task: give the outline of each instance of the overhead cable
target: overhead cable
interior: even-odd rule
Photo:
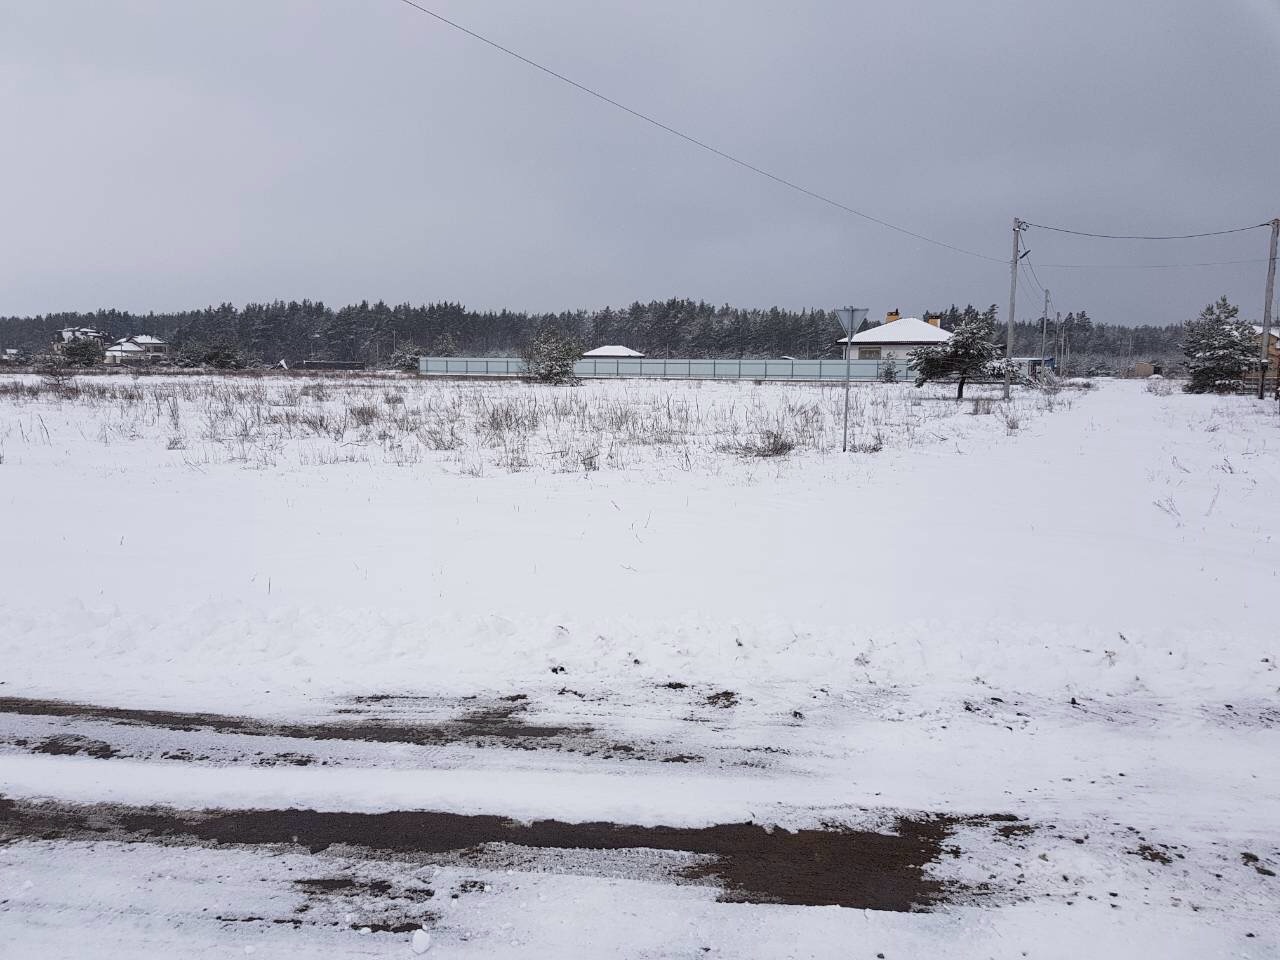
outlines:
[[[671,126],[651,116],[624,104],[553,69],[431,10],[412,0],[399,0],[405,5],[578,90],[688,143],[778,184],[847,213],[912,238],[965,255],[991,262],[1002,263],[1007,261],[927,236],[856,209],[828,196],[764,169]]]

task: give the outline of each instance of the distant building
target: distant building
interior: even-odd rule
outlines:
[[[1014,364],[1021,375],[1033,379],[1038,378],[1043,370],[1056,371],[1056,359],[1052,357],[1028,356],[1012,358]]]
[[[131,363],[163,361],[169,357],[170,349],[168,342],[156,337],[144,334],[120,339],[105,351],[104,363],[117,365]]]
[[[57,342],[69,342],[82,339],[94,339],[105,342],[107,335],[93,328],[85,327],[69,327],[59,330],[56,338]]]
[[[940,328],[938,317],[932,317],[927,321],[912,317],[900,317],[896,310],[887,314],[885,323],[861,331],[836,342],[844,348],[846,359],[875,360],[906,360],[911,351],[925,345],[946,342],[953,334]]]
[[[1267,355],[1268,361],[1268,377],[1274,377],[1280,374],[1280,326],[1273,325],[1268,333]],[[1260,342],[1263,331],[1261,325],[1254,325],[1253,329]]]
[[[59,330],[56,335],[52,347],[54,353],[61,353],[66,344],[81,340],[93,340],[101,344],[107,340],[107,334],[93,328],[83,327],[69,327]]]
[[[104,353],[103,360],[104,364],[113,365],[123,365],[129,363],[139,363],[145,361],[145,348],[140,345],[127,340],[123,340],[107,348]]]
[[[621,345],[605,345],[583,353],[583,357],[589,359],[599,358],[616,359],[643,359],[644,354]]]

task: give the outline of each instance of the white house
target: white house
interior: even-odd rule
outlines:
[[[141,345],[147,350],[148,354],[158,354],[167,353],[168,349],[168,343],[162,339],[157,337],[145,334],[124,338],[140,345]]]
[[[103,362],[110,365],[120,365],[129,363],[140,362],[145,359],[146,351],[143,346],[126,339],[118,342],[107,348],[104,353]]]
[[[890,314],[891,319],[885,323],[855,334],[850,338],[843,338],[837,342],[844,347],[847,359],[876,360],[886,359],[906,360],[912,351],[924,345],[945,342],[951,338],[951,333],[941,329],[936,317],[926,321],[912,317],[900,317]]]
[[[65,345],[72,342],[82,340],[92,340],[102,343],[106,341],[107,335],[92,328],[84,327],[69,327],[58,330],[53,345],[53,352],[61,353]]]
[[[583,353],[583,357],[589,359],[599,358],[616,359],[642,359],[644,354],[621,345],[605,345]]]
[[[88,339],[105,340],[107,335],[93,328],[83,327],[69,327],[58,330],[58,341],[63,343],[83,339]]]
[[[120,339],[105,351],[104,362],[110,364],[119,364],[168,358],[170,346],[163,339],[143,334]]]

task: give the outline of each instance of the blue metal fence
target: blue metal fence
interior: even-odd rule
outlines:
[[[850,380],[870,381],[886,379],[888,364],[893,363],[893,377],[901,382],[912,376],[906,361],[874,360],[748,360],[726,359],[634,359],[592,358],[577,361],[574,368],[575,376],[585,379],[639,378],[672,379],[813,381],[844,381],[847,367]],[[525,363],[517,358],[462,358],[420,357],[418,370],[425,375],[464,377],[522,377],[526,375]]]

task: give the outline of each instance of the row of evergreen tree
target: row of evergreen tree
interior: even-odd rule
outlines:
[[[164,338],[193,363],[213,354],[245,364],[314,359],[358,361],[385,366],[417,353],[439,356],[513,356],[541,331],[552,329],[588,347],[620,343],[654,357],[837,357],[842,331],[834,312],[824,310],[750,309],[677,298],[614,308],[544,313],[469,310],[460,303],[399,304],[363,302],[334,309],[320,301],[277,301],[236,306],[228,303],[190,311],[137,314],[118,309],[0,318],[0,345],[35,355],[47,350],[57,331],[65,327],[94,327],[116,338],[146,333]],[[1039,355],[1043,339],[1048,354],[1068,361],[1077,371],[1120,369],[1135,359],[1174,363],[1181,352],[1182,325],[1131,327],[1093,322],[1083,309],[1049,321],[1045,329],[1038,320],[1015,324],[1015,355]],[[945,329],[954,329],[968,316],[998,317],[996,307],[952,306],[934,311]]]

